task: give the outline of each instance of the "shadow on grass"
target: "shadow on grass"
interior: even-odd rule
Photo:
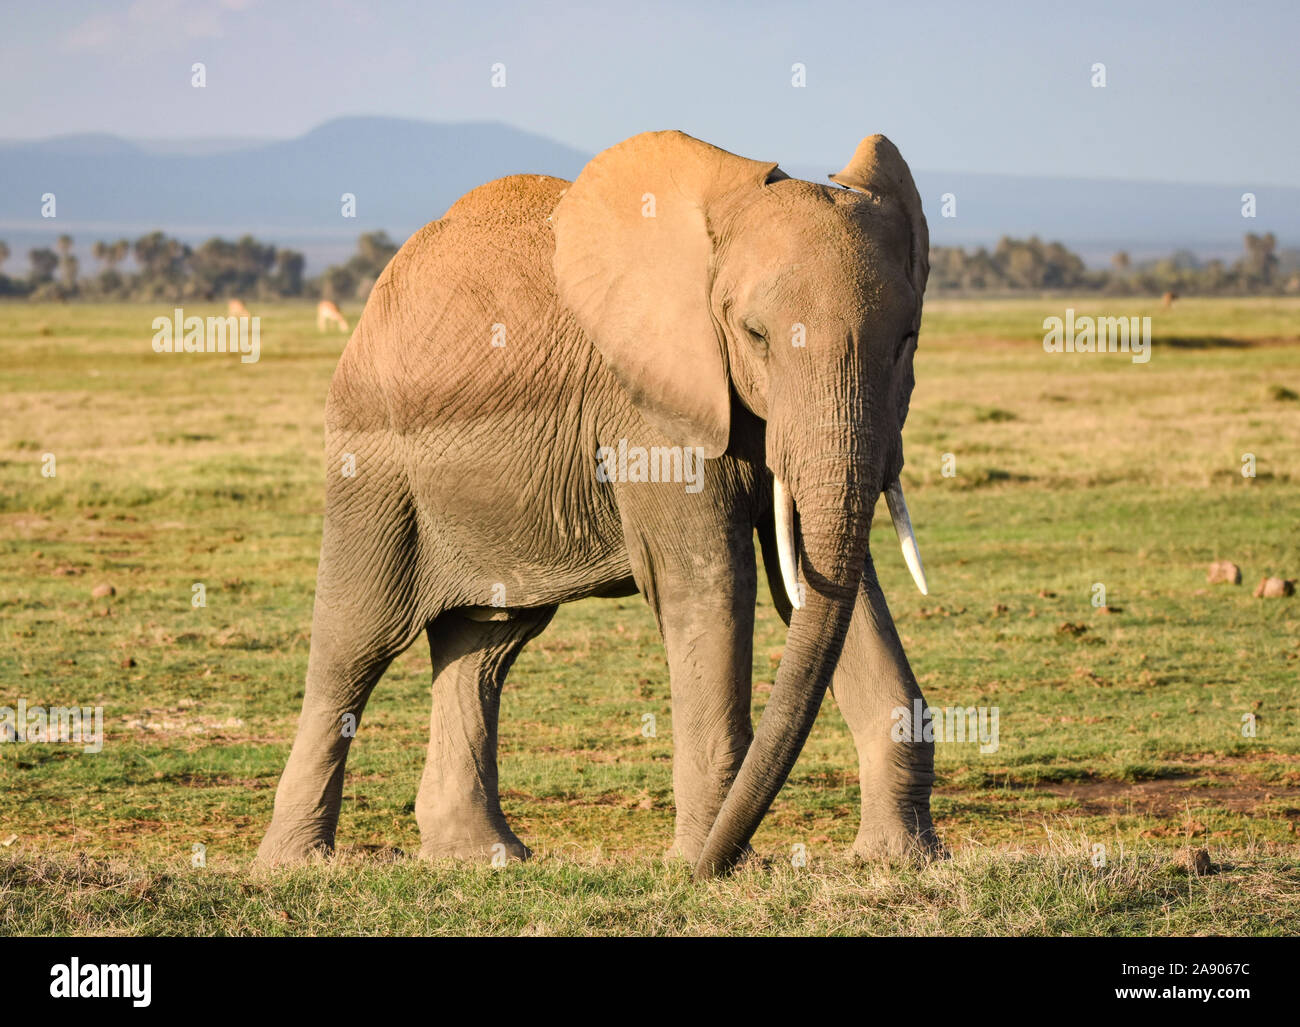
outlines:
[[[1216,335],[1178,335],[1157,337],[1152,340],[1154,346],[1191,350],[1230,349],[1242,349],[1251,348],[1264,344],[1267,340],[1249,340]]]

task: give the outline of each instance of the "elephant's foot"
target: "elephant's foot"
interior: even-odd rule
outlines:
[[[703,850],[704,838],[691,836],[676,836],[672,845],[665,853],[665,857],[669,859],[681,859],[693,865],[698,862],[699,857]]]
[[[335,823],[316,820],[299,820],[289,824],[273,821],[257,850],[256,863],[267,866],[279,866],[311,861],[334,854]]]
[[[693,867],[697,865],[703,852],[707,835],[690,834],[686,835],[679,834],[674,840],[673,846],[666,851],[665,857],[669,859],[682,859]],[[736,865],[739,866],[755,858],[755,851],[751,845],[746,844],[742,854]]]
[[[932,826],[921,828],[897,820],[882,822],[862,822],[852,847],[853,855],[864,862],[873,863],[910,863],[917,864],[943,858],[947,855]]]
[[[673,843],[667,854],[671,858],[683,858],[693,866],[697,864],[704,851],[710,829],[721,806],[721,802],[714,799],[707,803],[693,803],[686,812],[679,812],[676,820]],[[725,794],[725,788],[716,789],[714,794]]]
[[[421,836],[420,859],[437,859],[452,858],[500,865],[513,860],[528,860],[533,853],[512,831],[503,816],[485,816],[479,812],[460,815],[427,816],[419,818]]]
[[[698,763],[688,767],[679,767],[674,769],[674,788],[675,812],[673,844],[666,854],[670,858],[682,858],[695,867],[704,852],[709,835],[740,768],[748,745],[748,739],[735,739],[729,737],[704,743],[725,754],[702,768]],[[753,850],[746,845],[747,856]],[[683,756],[674,756],[675,760],[683,760]]]

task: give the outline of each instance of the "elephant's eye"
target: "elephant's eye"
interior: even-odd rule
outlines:
[[[765,355],[768,349],[768,339],[766,329],[760,324],[754,321],[747,319],[744,323],[745,330],[751,342],[761,353]]]

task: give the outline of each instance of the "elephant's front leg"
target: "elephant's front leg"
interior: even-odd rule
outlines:
[[[703,578],[660,596],[658,613],[670,668],[674,754],[673,767],[676,819],[673,852],[695,863],[753,738],[750,713],[754,584],[752,571],[747,580],[723,582]]]
[[[701,495],[671,496],[670,486],[628,484],[621,499],[631,563],[637,583],[656,616],[665,645],[671,680],[674,788],[677,818],[672,852],[695,863],[752,740],[750,706],[756,573],[751,526],[731,523],[731,502],[706,490]]]
[[[864,860],[933,854],[941,850],[931,819],[930,797],[934,779],[932,741],[902,739],[894,729],[901,715],[912,725],[917,702],[925,701],[912,673],[872,565],[868,560],[843,652],[832,682],[833,694],[853,736],[859,756],[861,793],[861,822],[853,848]]]

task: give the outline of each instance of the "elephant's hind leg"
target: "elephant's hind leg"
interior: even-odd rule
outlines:
[[[390,663],[416,639],[432,615],[416,598],[412,555],[416,549],[415,521],[409,502],[369,503],[334,492],[329,496],[317,584],[307,676],[302,709],[293,748],[276,792],[273,820],[258,850],[258,861],[273,864],[291,862],[332,851],[342,798],[345,761],[369,694]]]
[[[433,703],[428,754],[416,802],[416,814],[422,838],[421,856],[428,858],[525,859],[531,854],[506,823],[498,795],[497,726],[501,689],[510,667],[525,645],[545,628],[557,609],[552,607],[499,612],[498,619],[477,619],[485,614],[453,611],[440,616],[428,629],[433,665]]]

